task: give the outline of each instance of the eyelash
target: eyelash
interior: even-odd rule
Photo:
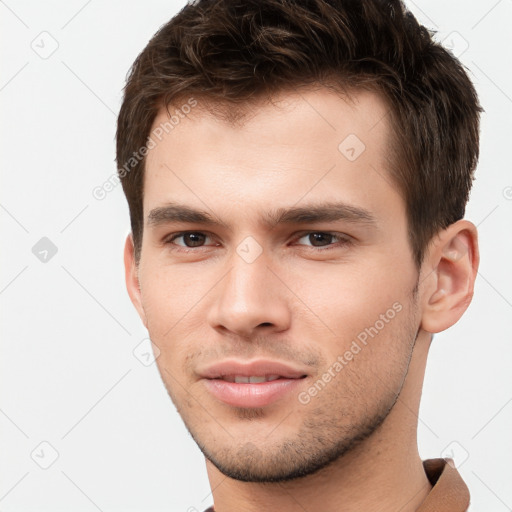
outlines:
[[[334,249],[337,247],[348,246],[353,244],[352,239],[347,235],[341,233],[320,231],[307,231],[298,234],[300,235],[294,240],[298,240],[310,234],[319,234],[332,236],[339,240],[338,245],[332,244],[323,247],[307,246],[308,247],[316,252],[323,252]],[[182,246],[173,243],[176,239],[188,234],[197,234],[211,236],[210,233],[198,231],[182,231],[170,235],[163,241],[167,245],[173,245],[178,252],[190,252],[195,250],[204,248],[205,246],[192,247]]]

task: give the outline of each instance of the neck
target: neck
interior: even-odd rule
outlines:
[[[320,504],[322,512],[397,512],[414,512],[425,499],[432,487],[426,476],[417,446],[417,426],[419,405],[427,355],[430,342],[430,334],[421,331],[416,341],[407,376],[397,402],[387,417],[374,434],[342,457],[316,473],[293,481],[276,483],[257,483],[236,481],[222,474],[210,461],[206,460],[208,476],[215,504],[215,512],[233,512],[243,510],[247,512],[275,511],[286,512],[301,510],[317,510]]]

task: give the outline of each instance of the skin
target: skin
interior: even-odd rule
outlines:
[[[214,117],[199,105],[148,153],[144,186],[144,231],[140,261],[136,264],[131,235],[124,250],[128,293],[160,354],[156,361],[164,383],[183,421],[205,455],[216,512],[276,510],[284,512],[298,509],[330,511],[415,511],[431,490],[417,448],[418,408],[431,335],[455,324],[471,301],[479,258],[476,227],[467,220],[458,221],[439,233],[430,244],[421,268],[417,270],[408,240],[405,204],[390,176],[387,145],[391,131],[385,102],[375,93],[358,91],[351,102],[323,87],[296,93],[281,93],[272,104],[262,104],[241,124],[235,126]],[[262,357],[284,361],[308,372],[298,389],[306,393],[350,348],[359,335],[396,304],[401,308],[343,367],[308,403],[302,403],[296,392],[262,408],[236,408],[220,402],[208,393],[198,371],[214,361],[229,357],[245,360]],[[374,224],[344,220],[280,224],[268,228],[261,220],[278,207],[311,206],[335,200],[372,212]],[[223,224],[213,226],[188,222],[149,222],[149,213],[172,202],[207,211]],[[349,134],[356,134],[366,149],[352,162],[337,147]],[[237,253],[237,246],[250,235],[263,252],[250,264]],[[170,241],[170,235],[182,231],[203,233],[195,247],[187,236]],[[351,244],[326,235],[318,243],[311,233],[348,234]],[[168,118],[163,110],[155,121],[155,127]]]

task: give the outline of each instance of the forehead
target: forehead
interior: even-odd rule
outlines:
[[[199,207],[225,208],[230,204],[261,207],[295,203],[307,195],[308,202],[316,197],[335,201],[340,194],[347,203],[372,202],[380,191],[388,194],[397,192],[389,173],[390,161],[389,143],[391,131],[388,105],[378,93],[363,90],[352,92],[350,98],[326,88],[290,91],[274,96],[271,102],[259,100],[231,110],[228,104],[218,105],[214,116],[208,103],[203,103],[201,97],[183,98],[169,107],[171,117],[163,107],[154,121],[151,133],[155,145],[147,154],[144,182],[144,216],[152,209],[177,200]]]
[[[320,135],[325,132],[336,132],[340,135],[345,131],[350,130],[363,139],[379,125],[372,137],[374,139],[391,135],[390,116],[391,110],[387,101],[378,91],[347,89],[346,93],[331,87],[322,87],[317,85],[293,89],[285,89],[273,95],[270,99],[260,96],[248,101],[236,104],[228,101],[220,101],[201,95],[180,96],[167,108],[161,106],[151,128],[151,136],[156,134],[159,142],[172,132],[177,143],[181,132],[186,138],[191,128],[198,134],[207,123],[234,132],[250,133],[258,137],[257,143],[264,142],[266,133],[274,142],[277,131],[283,140],[288,139],[300,140],[301,136]],[[198,121],[195,127],[186,126],[192,120]],[[297,125],[292,122],[299,119],[303,121]]]

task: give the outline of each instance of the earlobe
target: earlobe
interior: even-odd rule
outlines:
[[[451,225],[440,233],[432,243],[427,254],[425,264],[429,273],[425,280],[423,301],[424,303],[421,328],[432,333],[440,332],[448,328],[457,322],[470,304],[473,294],[475,281],[479,263],[478,240],[476,226],[467,220],[460,220]]]
[[[140,317],[145,327],[147,328],[147,319],[142,304],[140,284],[138,277],[138,267],[135,258],[134,244],[131,232],[127,237],[125,244],[124,253],[125,278],[128,294]]]

